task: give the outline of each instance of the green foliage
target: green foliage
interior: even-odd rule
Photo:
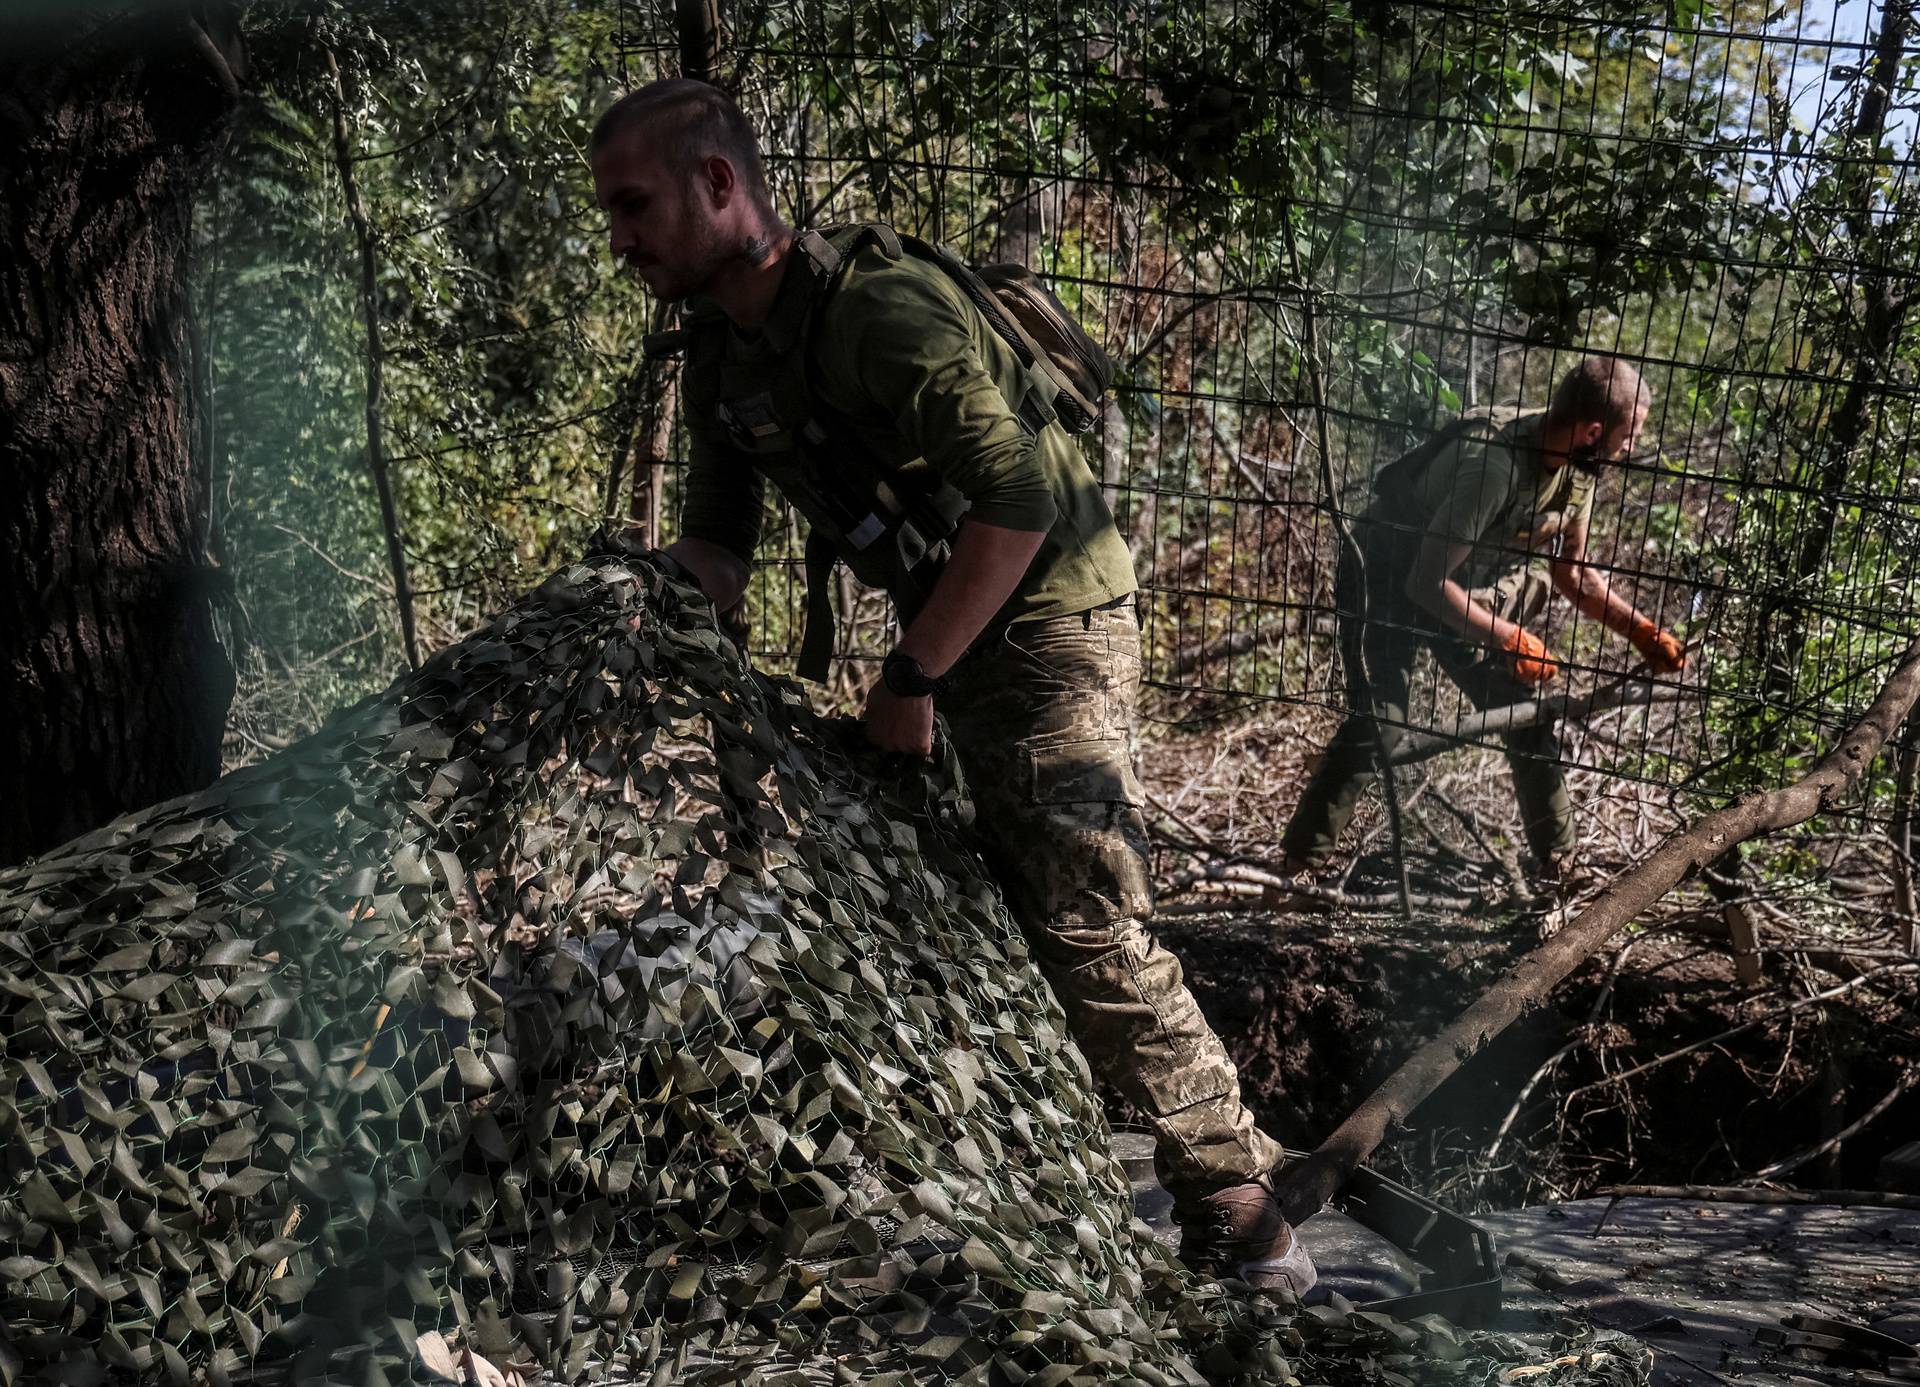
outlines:
[[[583,158],[586,128],[614,90],[613,14],[562,4],[329,5],[256,11],[249,40],[264,88],[240,122],[221,186],[201,217],[202,323],[209,349],[220,528],[265,669],[241,717],[273,731],[312,725],[315,710],[379,687],[401,662],[392,586],[367,466],[365,327],[358,292],[361,265],[333,145],[333,100],[322,55],[331,48],[344,72],[352,172],[373,225],[384,374],[382,443],[393,470],[422,627],[431,647],[452,639],[562,554],[574,551],[599,520],[605,473],[629,417],[611,408],[632,372],[648,309],[638,288],[612,276]]]
[[[1305,694],[1331,597],[1329,508],[1364,505],[1371,473],[1444,415],[1475,402],[1540,401],[1572,354],[1615,349],[1655,362],[1657,461],[1604,491],[1594,546],[1629,572],[1640,604],[1708,639],[1715,792],[1784,773],[1838,712],[1859,702],[1904,627],[1913,524],[1905,470],[1912,349],[1897,325],[1880,352],[1861,333],[1873,280],[1843,269],[1885,265],[1896,289],[1915,260],[1913,190],[1895,150],[1851,131],[1870,79],[1860,62],[1835,73],[1831,105],[1811,129],[1789,108],[1781,33],[1798,12],[1745,0],[1658,7],[1588,0],[1506,13],[1307,0],[1021,9],[897,0],[770,0],[731,11],[723,72],[766,137],[777,204],[796,224],[882,217],[983,258],[1017,255],[1048,271],[1121,361],[1119,400],[1087,445],[1154,596],[1149,675],[1261,696]],[[606,263],[581,155],[587,125],[618,89],[670,70],[674,41],[667,12],[634,4],[326,5],[258,14],[253,42],[269,95],[253,109],[203,233],[222,531],[255,639],[241,730],[295,731],[397,669],[391,593],[364,461],[358,259],[333,158],[322,43],[345,69],[355,173],[375,225],[389,451],[429,647],[446,643],[582,538],[601,515],[607,471],[649,405],[634,349],[653,307]],[[798,636],[798,529],[774,525],[752,601],[756,652],[775,665]],[[885,600],[850,596],[851,648],[871,653],[890,641]],[[1194,663],[1202,648],[1234,631],[1259,637]],[[1576,635],[1596,661],[1620,648]],[[1322,423],[1334,493],[1321,485]],[[670,469],[663,539],[674,533]]]

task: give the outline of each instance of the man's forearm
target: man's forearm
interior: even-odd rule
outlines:
[[[1614,591],[1609,579],[1583,562],[1557,562],[1551,567],[1555,586],[1580,613],[1624,635],[1637,627],[1655,624],[1632,604]]]
[[[901,639],[899,649],[916,660],[927,673],[936,677],[948,671],[1006,602],[1025,575],[1044,538],[1044,532],[1018,530],[966,520],[956,534],[949,559],[926,602]]]
[[[1508,643],[1516,627],[1474,600],[1460,584],[1449,578],[1434,584],[1419,584],[1410,581],[1407,587],[1407,596],[1457,634],[1498,649]]]

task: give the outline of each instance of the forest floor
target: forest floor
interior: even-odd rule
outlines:
[[[1594,959],[1460,1071],[1415,1113],[1409,1130],[1375,1157],[1375,1166],[1457,1208],[1486,1209],[1581,1197],[1612,1184],[1733,1184],[1816,1146],[1902,1084],[1920,1050],[1895,977],[1884,992],[1867,981],[1829,1002],[1792,1009],[1808,993],[1780,979],[1749,987],[1735,980],[1725,941],[1678,928],[1636,936],[1624,962],[1618,952]],[[1320,917],[1243,911],[1169,919],[1158,932],[1187,968],[1190,985],[1238,1063],[1248,1099],[1265,1128],[1293,1147],[1312,1148],[1414,1047],[1448,1021],[1539,938],[1527,919],[1424,918],[1408,922],[1385,914]],[[1873,1188],[1880,1158],[1920,1129],[1920,1094],[1907,1093],[1837,1151],[1799,1166],[1788,1182],[1806,1187]],[[1829,973],[1816,986],[1824,992],[1848,980]]]
[[[1741,882],[1759,940],[1758,981],[1738,978],[1720,902],[1691,882],[1669,896],[1447,1082],[1374,1159],[1375,1167],[1465,1211],[1581,1198],[1611,1184],[1742,1184],[1787,1161],[1774,1179],[1803,1188],[1876,1188],[1880,1158],[1920,1133],[1920,965],[1901,950],[1885,836],[1833,822],[1752,852]],[[1272,867],[1285,818],[1332,719],[1290,708],[1231,724],[1151,737],[1143,755],[1162,895],[1157,934],[1182,959],[1197,997],[1238,1061],[1250,1106],[1289,1147],[1312,1148],[1402,1059],[1539,942],[1554,922],[1521,899],[1509,776],[1497,753],[1463,748],[1422,764],[1401,785],[1415,918],[1402,919],[1384,815],[1368,805],[1347,837],[1359,850],[1328,878],[1343,903],[1281,900],[1270,887],[1219,878]],[[1594,892],[1649,852],[1682,814],[1664,790],[1576,770],[1569,775]],[[1858,1125],[1835,1150],[1805,1155]]]

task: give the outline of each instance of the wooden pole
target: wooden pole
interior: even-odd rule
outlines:
[[[681,58],[680,70],[683,77],[710,83],[714,82],[719,60],[721,26],[719,0],[675,0],[675,15]]]
[[[1898,928],[1902,945],[1909,954],[1920,956],[1920,912],[1916,912],[1916,897],[1913,866],[1913,833],[1916,770],[1920,768],[1920,742],[1916,742],[1914,729],[1909,727],[1897,756],[1896,767],[1894,811],[1888,832],[1894,852],[1893,873],[1895,908],[1899,917]]]

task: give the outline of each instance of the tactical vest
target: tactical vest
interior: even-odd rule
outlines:
[[[812,343],[825,303],[856,254],[873,245],[892,261],[909,252],[939,264],[946,253],[875,223],[803,232],[795,241],[796,268],[809,275],[809,292],[779,295],[768,333],[795,346],[777,358],[740,363],[727,352],[729,322],[717,307],[701,304],[684,310],[682,328],[646,339],[648,357],[686,353],[682,400],[691,426],[721,432],[736,449],[778,468],[782,492],[809,523],[804,563],[808,593],[806,623],[797,669],[802,678],[824,680],[830,664],[835,626],[831,576],[835,560],[844,562],[861,582],[890,592],[905,623],[917,613],[944,568],[953,536],[969,506],[967,498],[930,468],[898,468],[865,448],[851,423],[821,402]],[[1057,417],[1049,401],[1054,383],[1043,371],[1028,368],[1019,397],[1007,400],[1031,438]]]
[[[1404,497],[1412,495],[1424,476],[1428,465],[1446,449],[1468,437],[1478,437],[1490,442],[1499,439],[1523,413],[1513,406],[1480,406],[1462,413],[1375,473],[1372,484],[1375,495],[1391,503],[1397,503]]]

